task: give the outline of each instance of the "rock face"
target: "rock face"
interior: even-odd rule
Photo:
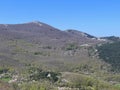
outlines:
[[[100,42],[94,38],[96,37],[93,37],[93,36],[79,31],[73,30],[62,31],[58,29],[46,24],[41,22],[35,21],[36,22],[32,22],[20,24],[0,24],[0,35],[1,39],[22,39],[32,42],[45,45],[56,46],[60,47],[61,46],[65,45],[67,43],[73,43],[84,44],[88,43],[92,44]]]

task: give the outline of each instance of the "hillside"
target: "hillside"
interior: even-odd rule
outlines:
[[[6,64],[16,66],[17,64],[17,67],[23,65],[26,61],[30,63],[31,61],[34,63],[33,61],[41,61],[40,57],[41,58],[46,60],[41,60],[43,61],[48,61],[48,58],[50,62],[51,60],[61,62],[61,60],[58,60],[62,58],[62,56],[65,60],[69,60],[69,56],[79,56],[83,58],[86,58],[87,52],[83,47],[80,51],[80,47],[88,45],[86,46],[94,45],[101,42],[100,40],[94,39],[90,37],[88,37],[88,34],[79,31],[73,30],[71,31],[73,32],[67,31],[62,31],[44,23],[43,23],[36,21],[37,22],[32,22],[21,24],[1,24],[0,27],[0,42],[3,42],[1,43],[0,44],[0,58],[2,62],[1,64]],[[77,59],[79,58],[73,57]],[[71,61],[73,61],[72,59]],[[81,53],[82,52],[84,53]],[[42,58],[43,57],[45,58]]]
[[[2,25],[1,23],[0,28],[0,36],[3,37],[7,39],[22,39],[32,42],[41,44],[45,45],[58,46],[62,46],[66,44],[67,43],[72,43],[72,42],[81,44],[90,43],[96,43],[97,41],[98,40],[93,40],[90,38],[86,36],[85,36],[81,34],[83,33],[78,31],[81,35],[77,34],[77,33],[73,35],[73,34],[68,33],[64,31],[62,31],[51,26],[44,23],[43,23],[36,21],[35,22],[31,22],[22,24],[8,24]]]
[[[71,90],[119,90],[119,85],[120,81],[115,78],[120,78],[118,72],[114,73],[111,71],[112,67],[111,63],[110,63],[102,58],[99,57],[99,49],[95,46],[103,45],[106,43],[110,42],[111,44],[111,41],[105,38],[98,38],[87,33],[71,29],[70,29],[63,31],[41,22],[35,21],[36,22],[31,22],[20,24],[0,24],[0,79],[0,88],[4,88],[4,86],[10,87],[11,89],[20,90]]]
[[[120,64],[119,66],[120,62],[120,42],[118,41],[113,40],[115,41],[111,43],[102,44],[104,45],[100,46],[97,48],[99,53],[99,57],[102,59],[106,62],[112,65],[113,69],[113,71],[120,72]]]

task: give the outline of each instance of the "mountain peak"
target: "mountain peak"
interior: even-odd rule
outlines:
[[[38,21],[31,21],[33,22],[28,22],[31,23],[36,24],[40,26],[44,25],[40,22]]]

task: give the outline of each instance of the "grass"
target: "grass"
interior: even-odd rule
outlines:
[[[116,84],[115,86],[120,89],[120,84]]]
[[[68,83],[62,83],[62,80],[59,84],[59,81],[54,84],[58,83],[58,85],[62,86],[61,84],[63,84],[63,86],[76,87],[79,87],[81,84],[81,87],[87,88],[89,88],[85,90],[98,90],[96,89],[97,87],[101,89],[97,89],[100,90],[120,90],[120,84],[112,85],[110,85],[109,81],[111,81],[111,80],[120,82],[119,79],[119,73],[118,76],[108,72],[108,64],[105,63],[99,59],[95,57],[93,58],[88,56],[88,48],[83,48],[77,49],[77,47],[76,45],[69,45],[65,48],[69,50],[67,51],[65,50],[54,49],[50,47],[43,47],[39,45],[32,43],[17,41],[17,44],[13,41],[13,45],[9,45],[11,47],[7,48],[9,46],[6,44],[3,45],[4,47],[5,48],[1,50],[6,50],[6,49],[8,50],[0,53],[2,58],[4,61],[5,62],[1,62],[0,65],[7,66],[11,64],[12,68],[13,66],[16,71],[18,69],[17,73],[18,72],[21,74],[25,73],[24,74],[26,77],[28,74],[26,71],[29,66],[26,66],[30,64],[34,66],[38,66],[37,65],[44,70],[51,71],[63,72],[61,77],[59,78],[68,81]],[[40,90],[44,90],[44,88],[56,87],[58,86],[50,83],[52,82],[46,84],[46,82],[43,83],[43,85],[39,84],[42,82],[38,82],[38,86],[36,86],[36,83],[29,84],[29,80],[27,83],[20,87],[25,88],[27,89],[25,90],[33,90],[33,88],[39,88]],[[1,78],[0,81],[2,81],[5,83],[12,79],[9,77],[3,77],[5,78]],[[69,53],[68,51],[72,50],[74,51],[74,49],[78,51],[75,52],[75,56],[69,56]],[[94,55],[93,51],[89,52],[89,53],[93,53],[93,54],[90,55]],[[68,54],[64,54],[64,53],[68,53]],[[118,89],[114,89],[114,87],[116,88]],[[13,65],[14,63],[15,67]],[[13,53],[15,54],[10,54]],[[26,89],[21,89],[24,90]],[[49,90],[51,89],[46,89]],[[15,61],[16,59],[16,63]]]
[[[0,80],[4,82],[7,82],[11,80],[12,79],[8,77],[6,78],[1,78]]]

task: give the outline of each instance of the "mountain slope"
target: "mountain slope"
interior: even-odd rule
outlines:
[[[4,24],[6,25],[1,24],[0,27],[0,36],[5,38],[8,39],[23,39],[27,40],[31,42],[36,42],[40,44],[41,42],[44,45],[48,44],[46,45],[57,46],[62,46],[66,44],[67,43],[73,43],[84,44],[88,43],[93,44],[99,42],[98,40],[93,39],[86,34],[86,36],[84,36],[82,32],[78,31],[73,31],[75,32],[79,32],[79,34],[77,33],[73,34],[70,32],[62,31],[51,26],[40,22],[28,22],[30,23],[18,24]]]
[[[71,30],[63,31],[55,28],[51,26],[44,23],[38,22],[28,22],[30,23],[16,24],[0,24],[0,79],[0,89],[4,90],[5,86],[12,89],[13,90],[12,87],[13,87],[17,90],[22,90],[26,89],[27,90],[31,90],[35,89],[36,90],[40,89],[53,90],[58,90],[62,88],[67,89],[75,90],[79,88],[81,90],[115,90],[119,90],[119,82],[120,74],[118,74],[114,75],[111,71],[110,73],[111,66],[107,63],[98,58],[98,52],[96,48],[95,47],[97,44],[100,45],[106,42],[105,39],[98,39],[98,38],[83,32],[75,30]],[[9,86],[5,83],[4,82],[10,83]]]
[[[28,22],[30,23],[16,24],[0,24],[0,42],[3,42],[1,43],[0,44],[0,61],[3,63],[0,63],[2,65],[7,65],[20,67],[27,63],[35,63],[40,64],[37,62],[43,62],[48,64],[50,64],[46,66],[54,67],[58,68],[59,65],[61,68],[61,70],[64,69],[64,65],[62,63],[66,61],[66,62],[70,63],[74,61],[76,63],[80,61],[87,60],[85,61],[89,60],[88,51],[86,47],[87,46],[95,45],[99,43],[101,43],[101,41],[97,40],[95,36],[93,39],[93,36],[79,31],[74,30],[62,31],[44,23],[40,22]],[[72,59],[71,57],[72,55]]]
[[[105,61],[106,62],[112,65],[112,70],[118,72],[120,72],[120,41],[115,41],[117,42],[108,43],[101,45],[103,46],[98,46],[97,49],[98,49],[99,57]]]

